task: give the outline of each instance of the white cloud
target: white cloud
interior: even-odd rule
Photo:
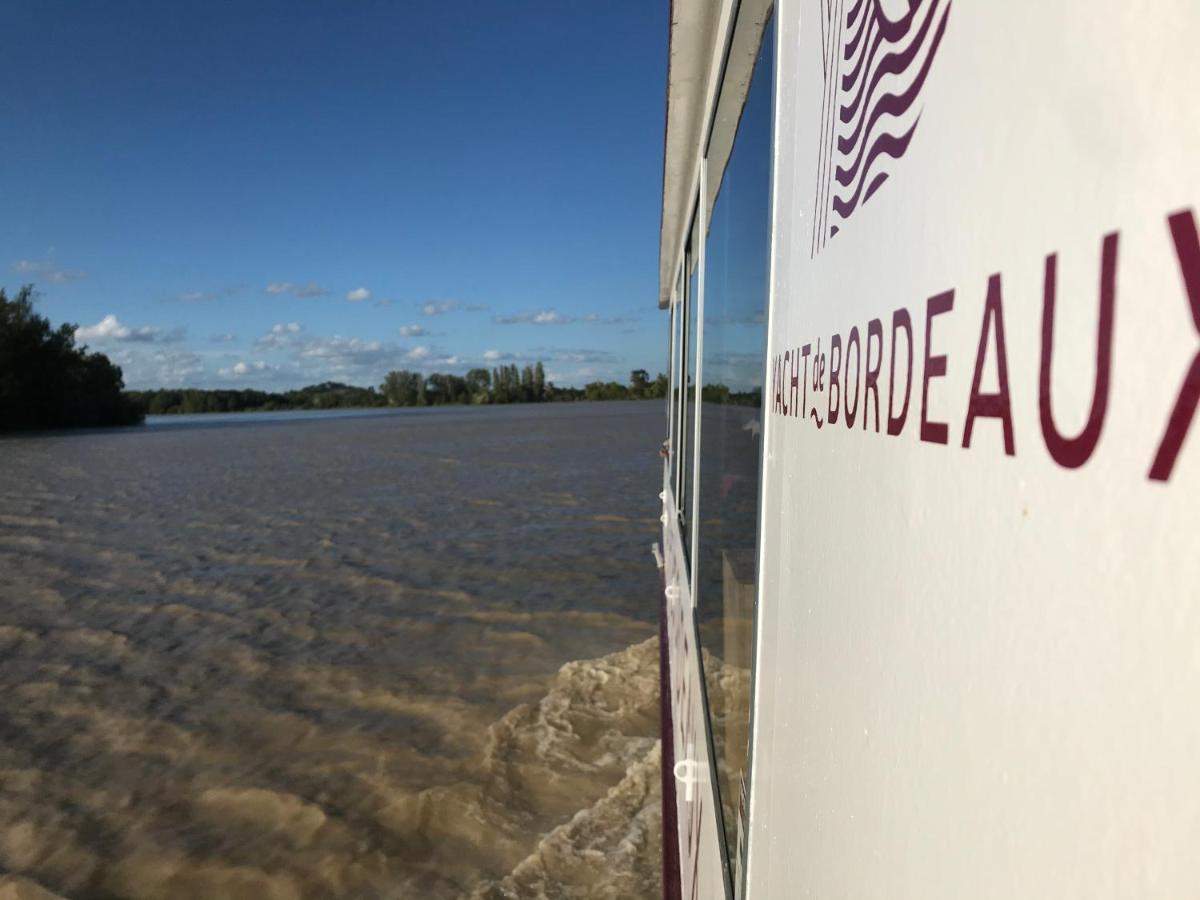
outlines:
[[[129,337],[131,330],[121,324],[115,314],[108,314],[99,322],[94,325],[78,327],[75,332],[76,339],[80,341],[113,339],[120,340]]]
[[[734,390],[749,390],[758,384],[761,378],[763,360],[761,355],[751,352],[725,351],[705,353],[704,370],[704,382],[722,383]]]
[[[145,326],[137,328],[131,328],[121,323],[116,314],[108,314],[99,322],[94,325],[77,327],[74,334],[78,341],[114,342],[171,343],[183,340],[186,335],[186,330],[178,327],[167,332],[156,326]]]
[[[422,326],[415,324],[401,326],[398,331],[402,336],[409,337],[417,337],[429,335],[429,331]]]
[[[346,295],[346,300],[353,302],[359,302],[369,300],[373,293],[368,289],[364,287],[360,287],[349,291]]]
[[[580,362],[589,363],[610,362],[614,360],[613,354],[603,351],[584,351],[557,351],[551,354],[552,358],[556,361],[565,362]]]
[[[705,326],[729,326],[736,325],[757,326],[765,323],[765,313],[760,312],[737,315],[725,314],[718,316],[710,316],[705,318]]]
[[[309,298],[327,295],[331,292],[313,281],[303,284],[282,281],[269,283],[264,291],[268,294],[277,296],[287,294],[299,298]]]
[[[422,306],[422,313],[427,316],[435,316],[458,311],[473,312],[489,310],[488,306],[480,304],[465,305],[459,300],[437,300],[425,302]]]
[[[526,312],[494,317],[494,323],[504,325],[524,324],[535,325],[566,325],[576,323],[611,325],[624,324],[637,320],[626,317],[616,316],[602,316],[596,313],[590,313],[580,316],[561,313],[555,309],[551,308],[530,312]]]
[[[298,346],[295,357],[309,364],[317,364],[327,373],[359,372],[386,365],[388,359],[398,355],[396,348],[386,345],[382,341],[335,336],[309,339]]]
[[[587,363],[614,363],[619,359],[616,355],[608,351],[592,349],[572,349],[537,347],[528,352],[540,359],[564,362]]]
[[[461,305],[458,301],[449,300],[426,302],[422,307],[423,314],[427,316],[435,316],[455,311],[459,309]]]
[[[190,351],[163,349],[148,351],[126,344],[105,353],[122,369],[126,386],[131,390],[152,389],[169,386],[178,387],[194,381],[196,376],[204,372],[203,362],[200,356]]]
[[[639,321],[638,317],[618,316],[604,316],[594,313],[590,313],[581,317],[580,321],[588,323],[610,325],[627,324]]]
[[[408,348],[397,342],[380,339],[336,335],[328,336],[311,334],[297,322],[282,322],[272,326],[255,341],[258,352],[273,354],[268,359],[273,369],[249,369],[243,373],[234,372],[235,362],[251,362],[227,355],[225,364],[228,377],[250,377],[249,383],[260,383],[265,376],[272,384],[309,384],[327,380],[364,384],[377,384],[389,370],[419,365],[438,371],[449,371],[462,366],[463,360],[429,344]],[[401,330],[406,337],[413,337],[428,333],[421,326]]]
[[[71,271],[57,268],[50,262],[21,259],[9,266],[13,272],[26,275],[40,276],[53,283],[62,283],[76,281],[86,277],[86,273],[79,271]]]
[[[507,362],[536,362],[538,358],[528,353],[516,353],[491,349],[484,352],[482,357],[485,361],[492,362],[502,361]]]
[[[498,316],[493,319],[498,324],[508,325],[512,324],[561,325],[570,324],[576,321],[576,317],[560,313],[554,309],[546,309],[533,312],[527,312],[504,316]]]
[[[178,351],[161,351],[154,353],[151,357],[153,364],[157,366],[157,373],[159,384],[181,384],[190,377],[203,371],[203,367],[201,359],[196,353],[184,350]]]
[[[252,374],[275,371],[276,367],[270,365],[262,361],[240,361],[231,367],[223,368],[218,369],[218,375],[225,378],[242,377]]]
[[[462,361],[456,356],[446,354],[430,346],[422,345],[409,349],[387,342],[350,337],[334,336],[312,338],[301,341],[294,346],[294,360],[307,373],[306,377],[316,381],[325,378],[338,380],[361,379],[374,384],[390,370],[410,365],[457,367]]]
[[[213,335],[210,339],[213,343],[229,343],[234,341],[237,339],[237,335],[232,333],[225,333]]]
[[[301,324],[294,322],[279,323],[272,326],[270,330],[256,340],[256,346],[262,349],[278,349],[293,346],[296,342],[298,334],[303,330]]]
[[[206,302],[233,295],[239,288],[235,286],[228,286],[215,290],[196,290],[183,292],[164,298],[165,303],[189,304]]]

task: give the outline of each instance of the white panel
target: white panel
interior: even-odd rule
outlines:
[[[687,565],[679,533],[673,499],[668,491],[664,507],[666,526],[664,536],[665,572],[667,588],[676,588],[674,598],[669,592],[667,605],[675,755],[677,774],[676,792],[682,897],[700,900],[726,900],[726,890],[713,781],[708,752],[708,727],[703,705],[702,682],[698,661],[692,599],[688,585]],[[692,788],[690,799],[686,794],[689,780]]]
[[[1166,482],[1148,477],[1189,366],[1200,347],[1168,215],[1200,208],[1199,4],[1188,0],[1152,4],[922,1],[948,11],[947,26],[917,100],[893,125],[917,125],[905,153],[881,161],[890,178],[844,221],[822,207],[822,36],[828,34],[821,0],[781,0],[772,365],[803,346],[800,411],[787,388],[778,408],[769,382],[764,544],[750,855],[750,897],[1196,897],[1200,878],[1200,442],[1198,416]],[[1038,408],[1046,256],[1057,253],[1051,404],[1057,428],[1068,438],[1080,434],[1093,396],[1103,241],[1115,232],[1115,315],[1107,408],[1094,454],[1072,469],[1053,459]],[[886,426],[888,391],[904,395],[904,342],[891,385],[892,315],[908,309],[913,331],[912,393],[904,428],[897,437],[863,428],[865,375],[859,374],[855,428],[846,427],[846,342],[856,326],[864,349],[869,321],[882,321],[881,410]],[[999,273],[1014,452],[1006,455],[1001,419],[977,417],[968,449],[963,444],[990,276]],[[840,419],[830,424],[830,345],[836,334],[842,341]],[[980,393],[999,389],[994,321],[986,336]],[[928,299],[953,290],[953,308],[933,318],[931,347],[925,339]],[[947,444],[920,440],[922,415],[947,427]],[[922,401],[927,352],[947,362]],[[881,80],[881,92],[907,87],[918,74],[911,68]],[[813,222],[840,225],[814,255]],[[823,389],[812,382],[818,342],[827,363]],[[1199,251],[1183,229],[1183,255]]]

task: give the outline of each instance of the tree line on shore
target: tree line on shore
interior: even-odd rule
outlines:
[[[326,382],[280,393],[253,389],[167,389],[125,392],[122,371],[102,353],[90,352],[86,346],[75,346],[75,325],[64,323],[57,329],[35,311],[33,286],[22,287],[11,299],[0,287],[0,431],[127,425],[143,422],[145,415],[370,407],[437,406],[451,404],[496,404],[666,398],[667,378],[661,374],[652,379],[644,369],[634,370],[628,383],[596,381],[579,388],[560,387],[547,380],[543,363],[470,369],[465,375],[437,373],[427,374],[404,370],[389,372],[378,388]]]
[[[129,396],[150,415],[385,407],[408,407],[666,398],[667,380],[663,374],[651,379],[645,370],[633,370],[628,385],[615,382],[592,382],[581,388],[559,387],[546,380],[543,362],[519,368],[513,364],[492,369],[475,368],[462,375],[401,370],[389,372],[380,387],[360,387],[331,381],[291,391],[176,389],[130,392]]]

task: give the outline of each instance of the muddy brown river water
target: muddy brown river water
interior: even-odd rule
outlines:
[[[127,430],[0,439],[0,879],[13,895],[87,898],[654,897],[660,890],[656,613],[658,582],[649,547],[656,536],[663,404],[651,401],[393,411],[384,413],[175,418]]]

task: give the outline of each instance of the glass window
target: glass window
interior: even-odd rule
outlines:
[[[681,444],[681,465],[683,472],[681,495],[678,499],[682,517],[684,547],[688,549],[690,559],[692,534],[690,512],[692,505],[695,467],[692,451],[695,434],[695,418],[696,414],[695,393],[699,318],[698,295],[699,264],[690,244],[686,257],[687,290],[686,295],[686,362],[683,401],[683,414],[684,429]]]
[[[668,315],[667,354],[667,375],[669,384],[674,365],[674,359],[676,350],[675,327],[676,308],[672,294]],[[664,409],[666,417],[666,437],[669,444],[673,431],[673,419],[670,393],[669,390],[664,398]]]
[[[679,460],[681,443],[680,426],[681,403],[680,398],[680,376],[683,347],[682,343],[684,311],[682,285],[682,275],[680,273],[671,312],[672,345],[670,358],[670,388],[668,402],[670,409],[670,441],[669,446],[670,478],[669,483],[673,492],[678,495]]]
[[[706,649],[705,674],[726,844],[735,857],[733,871],[739,871],[745,804],[754,623],[755,619],[760,472],[762,452],[763,398],[769,282],[774,27],[767,24],[733,147],[713,209],[705,250],[704,337],[701,400],[701,453],[696,583],[693,587],[702,644]]]

